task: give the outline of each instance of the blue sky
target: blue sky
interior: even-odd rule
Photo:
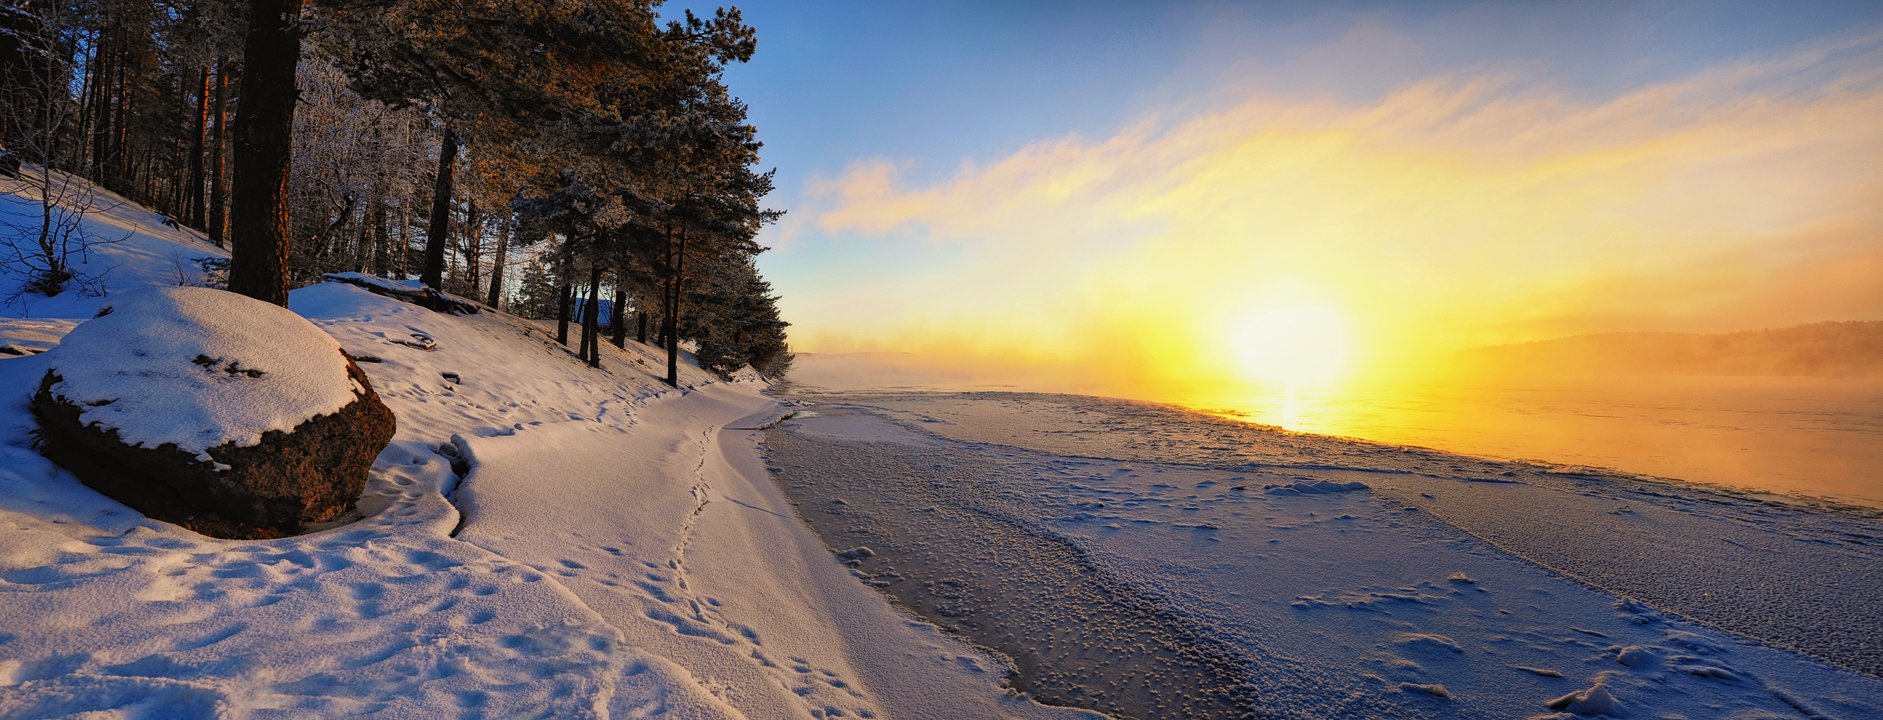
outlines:
[[[727,79],[747,103],[767,145],[766,162],[780,168],[780,200],[789,199],[808,174],[833,174],[857,159],[879,157],[907,162],[925,178],[951,173],[961,161],[997,157],[1040,138],[1110,132],[1151,114],[1218,102],[1252,82],[1274,91],[1364,99],[1387,91],[1400,82],[1437,73],[1490,69],[1533,73],[1585,92],[1601,94],[1676,76],[1736,58],[1774,52],[1820,37],[1875,26],[1883,19],[1883,2],[1510,2],[1502,3],[1176,2],[929,2],[795,0],[735,3],[759,32],[759,50],[753,62],[731,68]],[[1389,56],[1356,56],[1312,67],[1302,65],[1304,54],[1337,41],[1371,22],[1426,41],[1413,48],[1372,48]],[[717,4],[675,3],[666,9],[711,8]]]
[[[1620,186],[1652,172],[1687,183],[1636,189],[1696,218],[1725,217],[1708,203],[1740,212],[1717,240],[1672,240],[1630,264],[1584,268],[1580,280],[1518,275],[1495,283],[1505,305],[1549,304],[1549,318],[1472,318],[1486,330],[1460,338],[1502,340],[1559,332],[1656,327],[1714,330],[1740,323],[1783,323],[1883,312],[1868,294],[1848,292],[1797,304],[1799,317],[1726,315],[1755,301],[1708,286],[1686,298],[1629,296],[1630,310],[1521,298],[1502,286],[1670,286],[1665,267],[1758,265],[1749,248],[1790,232],[1843,237],[1870,232],[1868,211],[1842,199],[1753,207],[1794,187],[1868,187],[1877,175],[1833,159],[1872,150],[1878,137],[1843,120],[1867,106],[1839,93],[1875,85],[1883,2],[1514,2],[1494,3],[964,2],[936,3],[792,1],[739,4],[760,38],[755,60],[728,70],[729,84],[749,105],[779,183],[768,203],[791,214],[761,239],[774,247],[759,263],[782,295],[796,344],[814,351],[920,348],[921,340],[995,347],[1018,332],[998,316],[1019,305],[1055,306],[1065,321],[1023,318],[1026,332],[1074,345],[1095,320],[1077,317],[1077,287],[1118,282],[1087,265],[1139,251],[1156,258],[1162,247],[1250,263],[1248,277],[1276,286],[1315,286],[1312,262],[1288,276],[1266,272],[1309,237],[1301,219],[1251,215],[1261,196],[1227,187],[1195,188],[1197,169],[1301,118],[1364,130],[1425,159],[1393,172],[1410,174],[1466,156],[1507,154],[1535,138],[1522,124],[1528,117],[1562,145],[1596,151],[1605,132],[1643,153],[1678,138],[1779,132],[1793,144],[1752,158],[1662,157],[1587,184]],[[1263,248],[1200,247],[1177,231],[1169,208],[1086,224],[1108,206],[1041,206],[1038,219],[1012,207],[982,223],[955,222],[936,213],[975,216],[983,206],[961,200],[1048,187],[1107,162],[1109,203],[1150,203],[1172,185],[1230,198],[1210,207],[1240,218],[1233,228],[1261,239],[1218,239]],[[1538,245],[1543,250],[1464,244],[1406,245],[1450,228],[1375,232],[1383,248],[1473,263],[1495,256],[1522,266],[1588,259],[1626,242],[1610,219],[1578,230],[1585,235],[1620,234],[1597,242]],[[1770,103],[1793,102],[1819,125],[1793,128],[1784,118],[1744,119],[1735,93]],[[1444,101],[1460,105],[1411,138],[1381,113],[1421,114]],[[1442,136],[1445,123],[1490,122],[1502,122],[1479,136]],[[1404,222],[1417,227],[1424,205],[1394,202],[1368,213],[1412,212]],[[1564,197],[1506,199],[1572,215]],[[1674,222],[1639,207],[1626,221],[1653,228]],[[1537,237],[1518,217],[1495,229],[1504,238]],[[909,210],[897,219],[856,218],[891,204]],[[1840,239],[1812,258],[1842,257],[1853,241]],[[1152,173],[1127,193],[1117,173]],[[1146,281],[1150,298],[1187,293]],[[1246,124],[1246,137],[1227,138],[1221,123]],[[1337,245],[1366,256],[1372,248],[1349,237]],[[1741,181],[1691,198],[1715,178]],[[1000,263],[1025,265],[1030,274],[987,270]],[[1451,177],[1471,188],[1496,188],[1482,179]],[[1398,218],[1368,216],[1377,228],[1394,228]],[[1461,264],[1431,272],[1468,274],[1477,266]],[[1373,156],[1348,154],[1327,161],[1365,163]],[[1657,96],[1654,87],[1710,95]],[[1034,179],[1032,186],[1001,174],[1002,167]],[[1402,96],[1429,90],[1423,105]],[[1723,83],[1739,67],[1747,79]]]

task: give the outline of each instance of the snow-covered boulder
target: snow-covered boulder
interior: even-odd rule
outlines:
[[[331,520],[353,509],[372,463],[394,434],[395,418],[373,390],[366,376],[328,334],[284,308],[220,290],[181,287],[135,292],[116,299],[95,318],[78,326],[46,355],[49,368],[31,405],[40,427],[43,452],[92,487],[148,515],[220,537],[274,537],[298,532],[304,524]]]

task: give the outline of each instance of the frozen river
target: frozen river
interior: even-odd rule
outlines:
[[[1794,378],[1667,377],[1483,387],[1456,385],[1392,385],[1264,390],[1220,397],[1184,398],[1183,404],[1217,414],[1306,432],[1347,436],[1481,455],[1613,468],[1629,472],[1756,490],[1819,497],[1883,508],[1883,380]]]
[[[803,388],[847,392],[894,390],[951,391],[1060,391],[1173,403],[1223,417],[1297,431],[1432,448],[1465,454],[1614,469],[1629,473],[1816,498],[1883,508],[1883,379],[1772,377],[1677,376],[1462,384],[1357,384],[1161,392],[1150,388],[1094,388],[1051,377],[1028,376],[1023,386],[990,384],[989,378],[936,371],[903,371],[877,357],[806,356],[792,378]]]
[[[1046,701],[1087,707],[1126,717],[1519,717],[1551,713],[1853,718],[1883,715],[1883,635],[1875,621],[1883,591],[1883,523],[1865,511],[1839,511],[1559,465],[1487,460],[1396,446],[1286,433],[1169,407],[1069,395],[899,392],[799,392],[800,414],[766,433],[767,461],[801,514],[870,583],[922,618],[1009,657],[1016,669],[1015,685]]]

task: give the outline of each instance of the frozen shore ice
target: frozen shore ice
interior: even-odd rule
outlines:
[[[1476,716],[1548,715],[1552,701],[1582,693],[1562,706],[1593,711],[1605,701],[1633,711],[1711,716],[1742,711],[1785,717],[1870,717],[1882,713],[1883,681],[1866,672],[1866,648],[1874,648],[1879,533],[1875,519],[1711,494],[1702,489],[1606,477],[1549,475],[1536,466],[1256,429],[1160,407],[1071,396],[894,393],[806,398],[816,415],[787,421],[767,435],[768,458],[804,513],[835,548],[866,544],[876,552],[858,570],[914,611],[1010,654],[1052,655],[1061,665],[1033,678],[1062,685],[1043,696],[1131,714],[1110,687],[1127,679],[1107,672],[1122,654],[1082,614],[1041,611],[1080,593],[1047,581],[1025,561],[1035,543],[1048,543],[1089,566],[1076,580],[1147,603],[1161,633],[1209,638],[1238,657],[1255,716],[1424,716],[1441,711]],[[1800,618],[1817,624],[1772,637],[1713,629],[1741,617],[1768,618],[1767,632]],[[1698,624],[1689,608],[1657,601],[1690,593],[1715,598],[1716,609]],[[1790,563],[1748,562],[1735,543],[1784,549]],[[1309,487],[1364,485],[1347,492],[1264,492],[1301,483]],[[1779,593],[1758,584],[1789,575],[1802,584]],[[1600,583],[1623,581],[1654,592],[1617,592]],[[1843,669],[1782,648],[1835,657]],[[1538,545],[1552,545],[1553,554],[1523,555]]]

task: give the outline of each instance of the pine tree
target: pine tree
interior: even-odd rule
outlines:
[[[558,298],[557,289],[547,268],[540,257],[534,257],[524,267],[515,303],[513,308],[517,314],[532,318],[546,318],[555,313]]]
[[[398,222],[393,210],[407,206],[421,184],[431,139],[410,129],[424,121],[414,110],[395,108],[360,96],[352,90],[345,74],[335,65],[327,34],[317,32],[308,39],[297,78],[301,88],[294,140],[294,165],[290,181],[290,196],[296,209],[292,276],[297,282],[311,280],[327,272],[364,270],[385,273],[392,257],[390,224]]]
[[[29,106],[72,109],[70,121],[48,123],[48,157],[156,209],[236,241],[232,288],[280,303],[291,285],[337,269],[402,274],[415,268],[430,285],[485,289],[493,307],[513,298],[520,313],[558,316],[562,342],[572,319],[581,331],[580,355],[596,363],[603,321],[623,344],[630,321],[644,343],[655,328],[668,355],[667,382],[677,382],[678,344],[697,339],[716,368],[788,354],[774,305],[753,264],[758,229],[779,215],[760,206],[772,178],[755,170],[761,146],[743,105],[723,85],[724,66],[751,58],[757,37],[735,9],[661,23],[653,0],[401,0],[377,3],[313,0],[314,16],[300,23],[301,0],[194,0],[184,3],[96,0],[65,4],[24,0],[24,8],[59,8],[71,15],[52,32],[69,73],[43,85],[58,101]],[[0,112],[0,142],[20,135],[25,115]],[[588,310],[611,304],[610,317],[570,315],[578,290]],[[8,16],[0,10],[0,66],[8,66]],[[464,271],[445,276],[445,262],[461,262]],[[532,258],[518,272],[512,253]],[[777,352],[759,350],[769,332]]]
[[[449,213],[455,188],[456,157],[463,145],[524,143],[586,124],[585,118],[598,110],[595,99],[601,85],[643,71],[654,55],[647,50],[656,36],[653,4],[641,1],[595,0],[488,3],[453,0],[411,0],[366,4],[334,0],[318,1],[327,21],[348,43],[340,61],[361,94],[391,104],[427,107],[443,127],[437,158],[433,206],[420,280],[436,287],[442,285]]]
[[[236,241],[231,260],[229,290],[285,306],[289,289],[288,262],[291,253],[287,196],[296,95],[295,72],[300,53],[300,0],[250,0],[249,31],[245,45],[241,105],[236,116],[232,226]]]

